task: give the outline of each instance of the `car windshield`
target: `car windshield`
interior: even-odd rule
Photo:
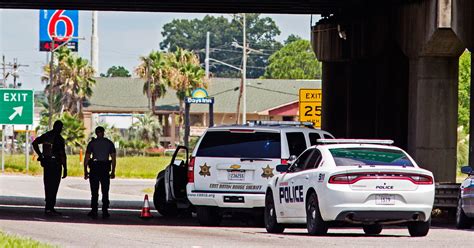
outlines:
[[[403,151],[399,150],[378,148],[369,148],[362,147],[358,148],[340,148],[328,149],[332,155],[337,166],[347,166],[370,165],[378,165],[401,166],[407,166],[414,167],[410,160]]]
[[[219,131],[211,131],[206,133],[200,144],[196,155],[206,157],[228,157],[251,158],[281,158],[280,133],[272,132],[241,132]]]

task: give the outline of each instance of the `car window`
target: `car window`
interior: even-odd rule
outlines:
[[[210,131],[205,134],[200,144],[196,155],[204,157],[229,157],[252,158],[281,158],[281,150],[280,133],[272,132],[241,132],[219,131]]]
[[[313,149],[308,149],[298,157],[292,165],[292,171],[300,171],[304,169],[308,160],[313,152],[315,150]]]
[[[311,146],[317,145],[318,144],[317,140],[322,138],[319,133],[309,133],[309,137]]]
[[[322,156],[319,150],[318,149],[314,149],[314,151],[309,159],[308,159],[304,168],[304,170],[313,169],[318,167],[320,162],[321,162]]]
[[[379,148],[367,148],[362,147],[358,148],[334,148],[329,150],[332,155],[337,166],[372,165],[379,165],[402,166],[408,166],[413,167],[413,165],[407,156],[400,150],[389,149]]]
[[[329,134],[323,134],[324,139],[333,139],[335,138],[331,135]]]
[[[301,132],[289,132],[291,133],[286,133],[286,137],[287,137],[289,151],[290,155],[294,155],[297,156],[303,152],[307,148],[304,134]]]

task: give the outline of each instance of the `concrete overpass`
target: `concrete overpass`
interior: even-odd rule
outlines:
[[[323,128],[340,137],[387,138],[395,139],[397,145],[406,148],[422,166],[434,172],[438,181],[455,182],[456,169],[458,58],[465,48],[474,51],[474,1],[470,0],[264,0],[139,0],[135,1],[115,0],[0,0],[0,8],[38,8],[138,11],[234,13],[239,12],[319,14],[324,17],[312,30],[313,47],[318,59],[323,62]]]

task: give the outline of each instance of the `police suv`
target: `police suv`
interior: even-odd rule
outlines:
[[[279,165],[275,168],[282,174],[274,176],[267,185],[265,203],[265,225],[268,232],[273,233],[282,233],[289,224],[305,224],[310,235],[321,235],[326,234],[330,225],[336,222],[353,224],[362,226],[365,233],[373,235],[381,233],[383,225],[390,224],[406,224],[411,236],[426,236],[430,227],[430,217],[434,201],[435,190],[433,174],[429,171],[420,168],[408,154],[399,148],[391,145],[394,141],[382,140],[359,140],[334,139],[317,141],[324,144],[311,147],[304,151],[291,165]]]
[[[223,126],[209,128],[197,143],[188,164],[187,198],[195,207],[200,225],[219,225],[221,218],[222,212],[239,210],[258,210],[253,212],[263,220],[263,210],[265,202],[265,192],[267,184],[273,176],[280,174],[274,169],[277,165],[284,164],[311,146],[316,144],[318,139],[334,137],[327,132],[309,127],[313,123],[289,122],[262,122],[243,125]]]

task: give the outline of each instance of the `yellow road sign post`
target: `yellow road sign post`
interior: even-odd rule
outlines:
[[[300,89],[299,94],[299,121],[308,121],[313,122],[316,128],[321,128],[322,104],[322,89]]]

